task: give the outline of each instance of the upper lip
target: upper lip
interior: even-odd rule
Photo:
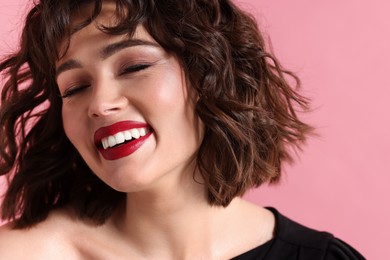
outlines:
[[[113,135],[114,135],[119,132],[136,128],[143,128],[148,127],[150,126],[146,123],[134,121],[121,121],[111,125],[102,127],[97,130],[96,131],[94,135],[94,141],[95,145],[99,145],[100,144],[102,139],[108,136]]]

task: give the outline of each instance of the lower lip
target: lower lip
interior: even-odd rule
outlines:
[[[140,138],[130,142],[116,147],[104,149],[105,148],[99,148],[99,151],[106,160],[116,160],[130,155],[139,149],[144,143],[147,139],[152,133],[151,131],[144,136]]]

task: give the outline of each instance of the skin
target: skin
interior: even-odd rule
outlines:
[[[76,60],[78,65],[63,71],[57,75],[58,88],[64,97],[62,115],[65,132],[70,140],[96,175],[113,188],[127,193],[126,204],[121,208],[102,226],[96,226],[76,219],[71,207],[53,211],[45,221],[28,230],[11,230],[12,222],[0,229],[0,258],[25,259],[26,255],[31,259],[229,259],[260,245],[273,238],[274,217],[269,211],[237,198],[227,207],[212,207],[207,203],[205,187],[196,169],[195,156],[203,137],[203,125],[194,112],[194,102],[196,98],[187,85],[182,67],[177,58],[160,47],[142,26],[138,28],[133,38],[148,43],[121,49],[104,57],[100,54],[108,45],[129,39],[125,36],[109,36],[98,30],[94,23],[72,35],[69,51],[57,64],[57,68],[69,60]],[[98,151],[93,140],[94,133],[97,129],[124,120],[131,120],[149,124],[154,132],[134,154],[115,160],[106,160]],[[105,2],[102,13],[98,18],[97,23],[111,24],[113,5]],[[148,67],[124,73],[125,69],[140,64]]]

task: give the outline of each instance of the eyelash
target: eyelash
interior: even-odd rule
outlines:
[[[129,66],[124,68],[119,75],[120,76],[136,72],[146,69],[152,65],[150,64],[137,64],[135,65]],[[62,98],[68,98],[85,89],[91,85],[80,85],[82,86],[78,86],[72,87],[65,91],[63,95],[62,94]]]
[[[145,69],[146,69],[152,65],[150,64],[137,64],[130,66],[126,67],[121,71],[120,76],[123,75],[144,70]]]
[[[80,86],[72,87],[66,90],[62,96],[62,98],[68,98],[88,87],[90,86],[88,85],[82,85]]]

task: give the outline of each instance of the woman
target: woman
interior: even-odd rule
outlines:
[[[264,41],[253,19],[228,0],[168,0],[66,1],[42,0],[29,11],[22,36],[20,50],[0,63],[0,69],[7,79],[2,89],[1,114],[0,174],[8,176],[9,184],[2,206],[2,218],[11,221],[0,230],[0,259],[7,259],[48,259],[337,259],[364,259],[354,249],[327,233],[318,232],[296,224],[273,209],[260,208],[238,198],[249,189],[267,182],[276,182],[280,177],[282,161],[290,160],[288,148],[300,146],[312,129],[297,117],[296,110],[308,110],[308,101],[294,90],[286,76],[300,83],[294,75],[282,69],[274,57],[265,50]]]

